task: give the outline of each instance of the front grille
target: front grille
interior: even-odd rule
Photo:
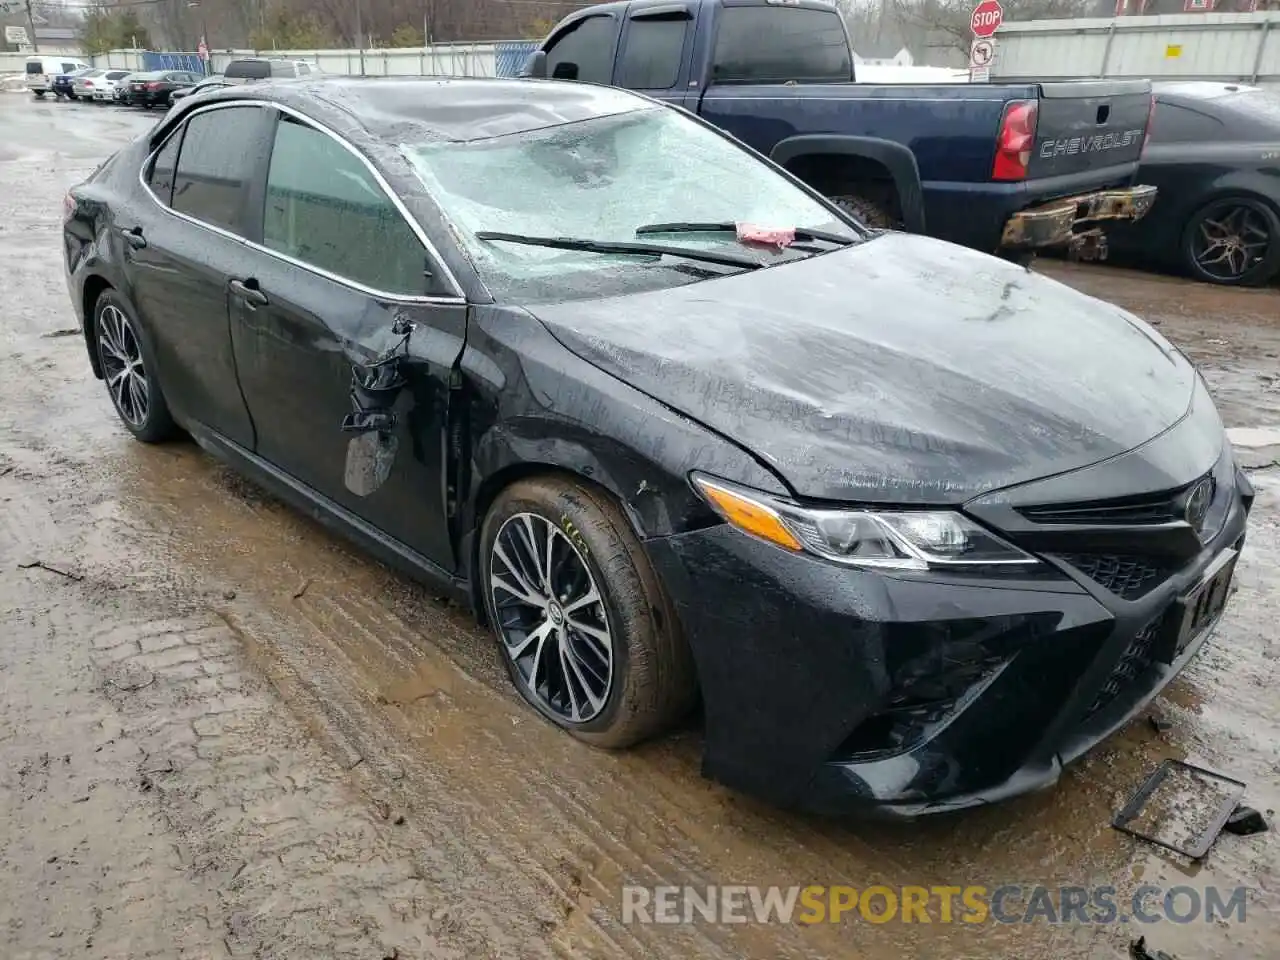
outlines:
[[[1139,632],[1129,644],[1083,718],[1086,722],[1108,707],[1127,689],[1133,687],[1153,663],[1157,637],[1162,618],[1158,617]]]
[[[1031,521],[1044,524],[1117,525],[1140,525],[1170,523],[1180,519],[1176,491],[1162,493],[1148,497],[1077,503],[1028,506],[1018,508],[1018,512]]]
[[[1127,600],[1135,600],[1145,595],[1165,580],[1173,571],[1166,567],[1159,566],[1142,557],[1096,554],[1066,554],[1059,557],[1109,591]]]

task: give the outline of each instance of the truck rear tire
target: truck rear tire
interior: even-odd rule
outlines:
[[[850,195],[833,196],[829,198],[832,203],[867,226],[877,229],[899,230],[903,228],[902,220],[896,220],[885,208],[882,204],[863,196],[852,194]]]

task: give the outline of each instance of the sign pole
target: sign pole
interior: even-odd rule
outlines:
[[[31,32],[30,40],[33,52],[39,54],[39,48],[35,27],[31,0],[26,0],[26,11],[28,22]]]

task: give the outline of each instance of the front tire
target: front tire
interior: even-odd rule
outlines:
[[[517,482],[499,495],[484,520],[480,541],[480,564],[484,602],[508,673],[521,695],[543,716],[583,741],[606,748],[624,748],[654,736],[681,720],[695,704],[697,692],[693,662],[671,605],[622,511],[604,493],[572,478],[541,477]]]
[[[158,443],[173,438],[177,430],[157,378],[154,354],[139,323],[123,300],[113,290],[105,290],[98,299],[94,312],[94,341],[101,369],[114,407],[122,423],[142,443]]]

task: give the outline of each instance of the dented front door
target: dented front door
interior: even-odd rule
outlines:
[[[446,516],[444,441],[451,370],[462,349],[466,315],[464,305],[400,304],[383,300],[274,258],[262,257],[245,293],[232,296],[233,343],[244,397],[257,425],[257,454],[343,508],[370,523],[447,571],[456,569]],[[362,389],[363,374],[372,367],[390,370],[392,388],[384,391]]]

